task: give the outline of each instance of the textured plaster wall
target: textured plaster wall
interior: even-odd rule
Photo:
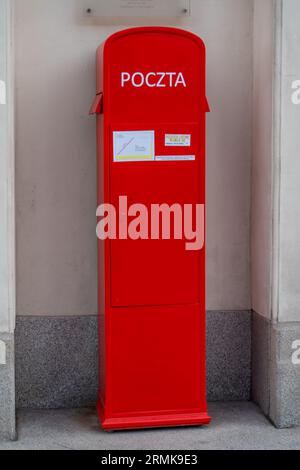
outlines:
[[[20,315],[71,315],[94,314],[96,310],[96,258],[95,213],[96,188],[95,173],[95,121],[87,115],[95,90],[95,50],[110,34],[129,25],[106,25],[97,21],[80,17],[80,0],[16,0],[16,57],[17,227],[17,310]],[[250,308],[250,203],[252,136],[252,3],[248,0],[193,0],[193,17],[171,24],[193,31],[204,39],[207,45],[208,71],[208,96],[212,110],[208,118],[207,169],[207,308],[211,310],[246,310]]]
[[[273,204],[273,71],[275,51],[274,39],[275,35],[274,30],[274,0],[254,0],[254,13],[253,82],[253,152],[252,175],[252,205],[251,228],[251,261],[252,307],[254,311],[267,318],[271,318],[271,294],[272,226]]]

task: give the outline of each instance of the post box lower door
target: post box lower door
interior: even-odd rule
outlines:
[[[106,400],[104,408],[100,400],[98,406],[104,429],[118,429],[183,425],[197,425],[210,423],[207,411],[205,393],[205,356],[204,352],[205,334],[204,312],[198,303],[193,305],[146,307],[130,307],[114,308],[109,311],[109,317],[106,342],[107,354]]]

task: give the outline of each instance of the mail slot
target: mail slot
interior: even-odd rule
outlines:
[[[97,408],[102,426],[105,430],[167,426],[208,424],[205,377],[205,243],[195,249],[187,249],[187,238],[161,236],[161,228],[156,232],[153,221],[155,209],[169,208],[170,226],[180,223],[180,208],[205,206],[205,130],[208,107],[206,99],[206,72],[205,45],[197,36],[179,29],[163,27],[146,27],[126,30],[112,36],[97,50],[97,94],[90,113],[97,115],[98,169],[98,206],[109,203],[118,213],[118,234],[99,241],[99,318],[100,382]],[[137,213],[140,206],[148,213],[141,236],[130,237],[124,228],[131,219],[130,206]]]

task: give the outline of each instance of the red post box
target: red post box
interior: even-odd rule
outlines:
[[[125,236],[124,229],[119,235],[99,242],[99,303],[100,383],[98,410],[102,426],[105,430],[208,424],[211,420],[207,414],[205,356],[205,247],[195,250],[186,249],[186,240],[177,238],[163,239],[159,236],[131,239]],[[98,204],[107,203],[120,207],[120,197],[127,197],[127,205],[141,204],[150,210],[151,205],[205,205],[205,125],[207,112],[205,46],[197,36],[179,29],[163,27],[143,27],[122,31],[112,36],[97,50],[97,95],[91,113],[97,114],[98,153]],[[124,205],[120,210],[120,226],[129,216]]]

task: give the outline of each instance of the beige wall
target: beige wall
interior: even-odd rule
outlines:
[[[252,309],[267,318],[271,317],[271,292],[272,276],[271,272],[272,252],[273,180],[273,84],[273,70],[275,53],[274,34],[275,4],[273,0],[254,0],[254,59],[253,68],[254,72],[253,95],[254,100],[253,113],[253,155],[252,178],[252,208],[251,229],[252,237],[251,241],[252,285]]]
[[[106,26],[92,19],[84,20],[78,16],[80,0],[16,0],[17,174],[17,308],[20,315],[61,315],[94,314],[96,310],[95,163],[95,121],[87,115],[95,89],[95,72],[94,59],[96,47],[112,33],[120,29],[118,25]],[[213,112],[208,116],[207,188],[208,229],[207,280],[207,309],[250,309],[250,202],[252,135],[252,2],[248,0],[193,0],[193,17],[177,24],[202,36],[207,45],[208,69],[208,96]]]

